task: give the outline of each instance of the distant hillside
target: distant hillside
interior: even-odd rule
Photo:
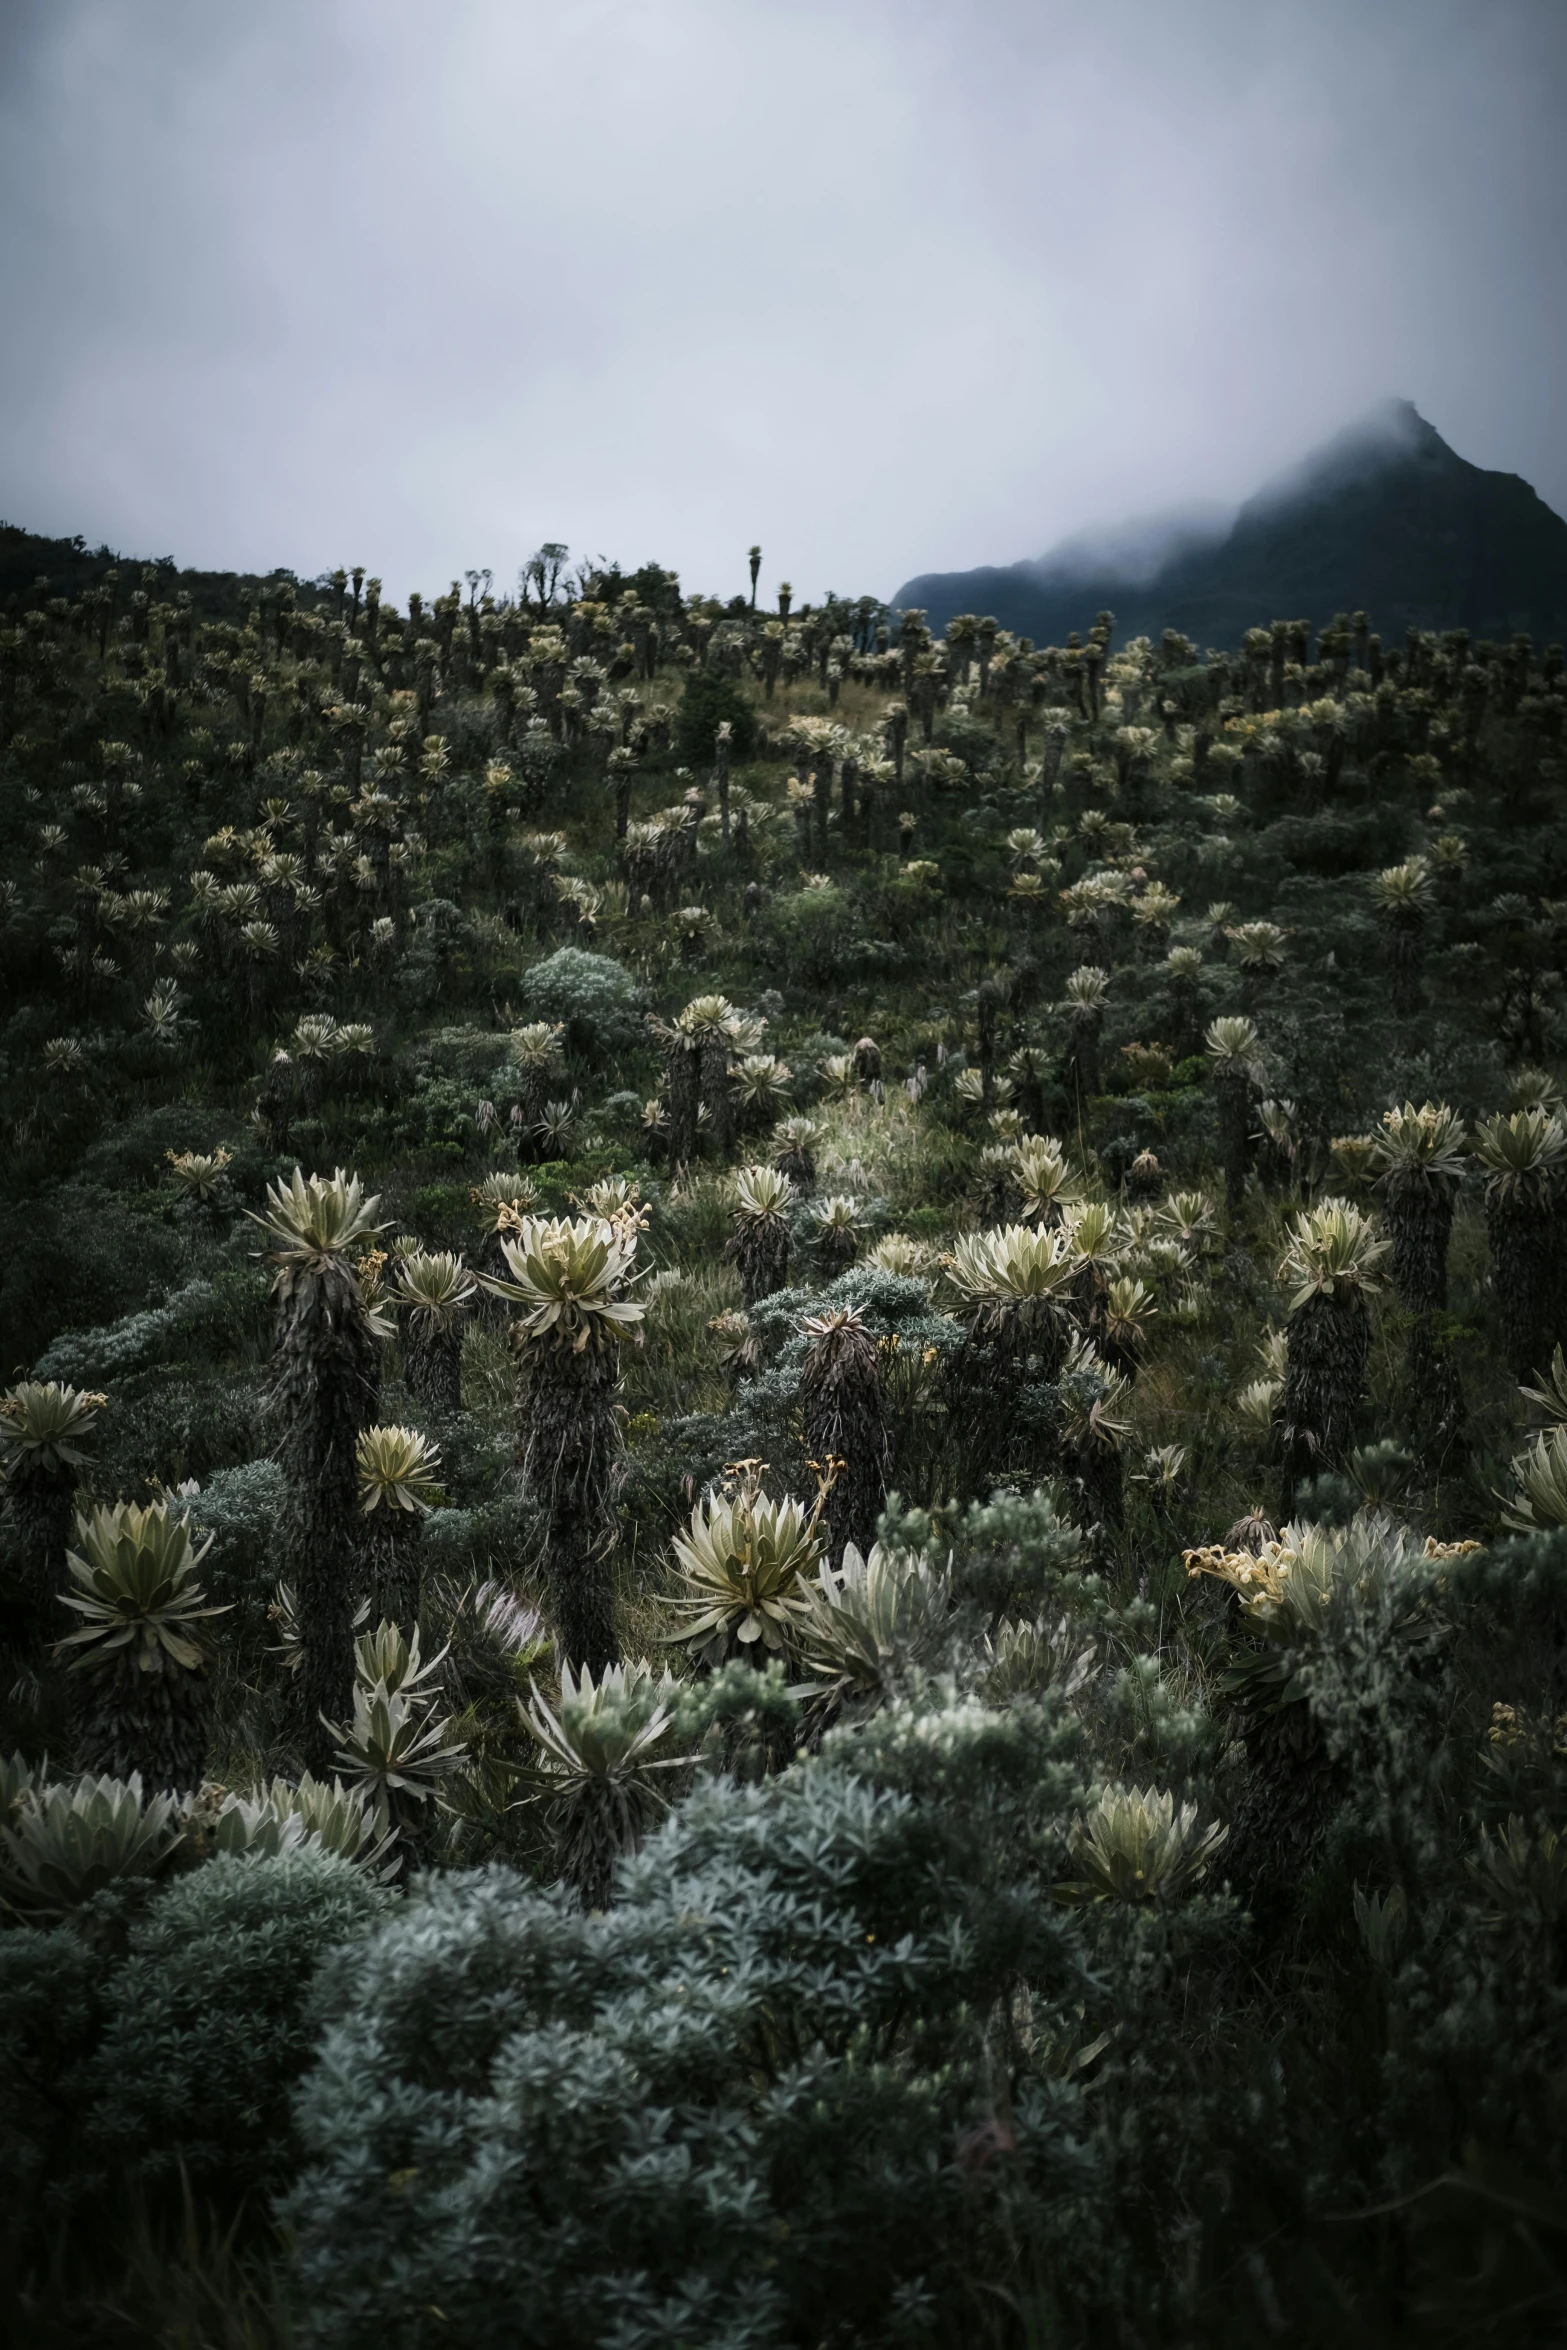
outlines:
[[[1478,637],[1505,638],[1527,632],[1539,643],[1567,638],[1567,526],[1520,477],[1481,469],[1456,454],[1409,402],[1395,400],[1243,505],[1228,531],[1172,533],[1169,553],[1152,569],[1131,557],[1138,533],[1121,533],[1119,547],[1078,540],[1037,561],[911,578],[892,599],[898,607],[922,607],[938,632],[956,612],[989,614],[1015,633],[1045,644],[1087,627],[1102,606],[1115,611],[1117,640],[1174,627],[1204,645],[1235,645],[1260,614],[1323,621],[1339,610],[1365,609],[1385,640],[1413,625],[1430,630],[1466,626]]]
[[[178,569],[172,558],[126,557],[104,547],[89,549],[84,538],[52,539],[0,521],[0,612],[29,606],[49,597],[75,597],[99,583],[111,569],[118,567],[123,596],[144,585],[142,571],[149,568],[157,574],[149,589],[161,600],[188,592],[200,617],[239,620],[260,582],[254,575]],[[301,583],[297,601],[303,609],[318,600],[308,583]],[[274,571],[272,579],[291,575]]]

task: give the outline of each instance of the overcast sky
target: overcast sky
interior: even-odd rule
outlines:
[[[1523,475],[1566,512],[1567,0],[970,0],[27,0],[0,1],[0,516],[202,566],[317,570],[360,560],[398,597],[481,565],[505,585],[539,541],[677,568],[688,586],[734,593],[753,539],[765,548],[764,586],[888,595],[912,572],[1025,557],[1082,528],[1194,499],[1233,499],[1374,401],[1408,395],[1464,456]]]

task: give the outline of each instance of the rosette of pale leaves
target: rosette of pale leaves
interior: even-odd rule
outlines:
[[[210,1534],[198,1550],[193,1543],[187,1515],[172,1516],[167,1501],[144,1506],[119,1502],[76,1517],[77,1549],[65,1552],[73,1589],[61,1598],[84,1621],[58,1643],[74,1669],[98,1669],[120,1664],[147,1674],[165,1670],[169,1664],[195,1671],[205,1662],[204,1651],[192,1634],[198,1621],[227,1611],[204,1604],[205,1594],[193,1578],[213,1539]]]
[[[1380,1131],[1371,1137],[1374,1166],[1382,1183],[1392,1191],[1412,1182],[1456,1184],[1462,1177],[1467,1151],[1467,1135],[1462,1117],[1447,1105],[1427,1101],[1418,1108],[1408,1101],[1384,1111]]]
[[[1236,1395],[1235,1404],[1237,1414],[1255,1437],[1264,1438],[1272,1434],[1277,1423],[1277,1413],[1284,1383],[1282,1377],[1264,1377],[1251,1382]]]
[[[1427,1608],[1437,1564],[1451,1549],[1420,1538],[1383,1511],[1366,1509],[1344,1526],[1294,1521],[1255,1551],[1214,1545],[1184,1553],[1189,1577],[1212,1576],[1236,1591],[1246,1622],[1264,1645],[1229,1671],[1223,1684],[1250,1706],[1273,1710],[1306,1694],[1297,1666],[1302,1651],[1317,1643],[1337,1611],[1360,1604],[1376,1604],[1406,1633],[1424,1621],[1435,1628]]]
[[[1073,1840],[1073,1858],[1081,1875],[1061,1890],[1070,1897],[1083,1900],[1168,1901],[1189,1890],[1206,1871],[1229,1831],[1217,1822],[1199,1828],[1196,1804],[1177,1805],[1169,1791],[1146,1789],[1107,1788],[1081,1824]]]
[[[363,1788],[345,1788],[340,1778],[318,1781],[307,1770],[295,1785],[279,1777],[256,1795],[226,1794],[204,1838],[210,1850],[269,1857],[297,1849],[329,1851],[378,1877],[392,1873],[384,1865],[395,1838],[378,1817],[370,1799]]]
[[[1119,1257],[1119,1217],[1116,1209],[1105,1201],[1087,1200],[1068,1207],[1064,1220],[1074,1266],[1106,1271]]]
[[[633,1178],[612,1175],[600,1179],[590,1186],[580,1199],[573,1193],[573,1203],[589,1213],[611,1221],[626,1219],[634,1221],[639,1229],[646,1229],[650,1219],[649,1212],[642,1202],[640,1186]]]
[[[711,1494],[697,1503],[685,1532],[674,1539],[672,1551],[684,1584],[671,1603],[680,1624],[670,1639],[690,1643],[702,1659],[718,1664],[733,1646],[781,1651],[793,1643],[801,1613],[803,1585],[819,1565],[827,1544],[816,1512],[809,1513],[792,1497],[775,1501],[758,1490],[746,1488],[736,1492]]]
[[[231,1163],[231,1153],[221,1145],[214,1153],[168,1151],[165,1155],[171,1178],[181,1194],[206,1206],[221,1196],[225,1183],[226,1172]]]
[[[1503,1524],[1511,1530],[1525,1533],[1567,1526],[1567,1424],[1559,1422],[1544,1430],[1511,1461],[1513,1491],[1504,1499]],[[1560,1348],[1554,1361],[1561,1363]]]
[[[1216,1214],[1212,1203],[1201,1193],[1184,1191],[1171,1194],[1157,1211],[1157,1224],[1181,1249],[1189,1260],[1195,1260],[1212,1241],[1216,1230]]]
[[[902,1278],[924,1279],[932,1268],[932,1251],[929,1245],[902,1233],[894,1232],[883,1236],[867,1252],[863,1261],[867,1265]]]
[[[1554,1349],[1549,1372],[1543,1376],[1543,1384],[1539,1387],[1524,1386],[1519,1390],[1522,1396],[1537,1407],[1542,1418],[1550,1425],[1567,1425],[1567,1360],[1559,1343]]]
[[[563,1668],[557,1709],[553,1710],[535,1685],[518,1714],[537,1750],[531,1793],[552,1815],[562,1873],[590,1907],[606,1901],[616,1860],[633,1850],[656,1817],[669,1806],[664,1780],[689,1765],[691,1754],[674,1749],[674,1707],[679,1685],[667,1671],[656,1675],[644,1661],[633,1659],[605,1667],[596,1679],[589,1669]]]
[[[734,1072],[737,1098],[743,1110],[759,1116],[774,1114],[787,1099],[793,1076],[791,1068],[775,1055],[746,1054],[737,1062]]]
[[[589,1217],[566,1219],[528,1216],[500,1241],[510,1278],[481,1274],[483,1286],[519,1308],[516,1324],[528,1342],[559,1345],[577,1352],[623,1341],[643,1319],[643,1307],[623,1294],[634,1279],[638,1234],[632,1219]]]
[[[1242,968],[1253,971],[1275,971],[1283,966],[1288,935],[1279,925],[1260,919],[1227,926],[1225,935],[1232,945]]]
[[[366,1198],[359,1178],[338,1169],[330,1179],[319,1175],[305,1178],[297,1165],[289,1183],[275,1182],[268,1189],[266,1211],[246,1211],[274,1243],[273,1255],[282,1268],[280,1279],[292,1271],[313,1268],[332,1258],[343,1258],[352,1246],[375,1235],[384,1227],[374,1219],[379,1197]]]
[[[367,1516],[384,1507],[388,1513],[427,1514],[440,1490],[436,1475],[440,1460],[439,1448],[420,1432],[402,1425],[378,1425],[362,1431],[355,1446],[360,1508]]]
[[[537,1021],[514,1028],[510,1036],[510,1056],[519,1070],[533,1074],[553,1074],[564,1065],[561,1048],[565,1024],[557,1022]]]
[[[863,1227],[863,1211],[859,1202],[849,1194],[830,1194],[812,1202],[808,1213],[818,1242],[832,1259],[846,1261],[852,1259],[858,1247]]]
[[[104,1776],[24,1789],[0,1833],[0,1903],[18,1917],[41,1921],[66,1916],[112,1881],[157,1875],[183,1838],[183,1816],[177,1797],[159,1792],[144,1800],[140,1775],[122,1781]]]
[[[1033,1320],[1064,1306],[1077,1262],[1069,1235],[1062,1227],[1035,1227],[1020,1224],[982,1233],[960,1235],[945,1262],[946,1277],[970,1308],[993,1315]]]
[[[1381,870],[1374,878],[1371,887],[1372,902],[1378,913],[1391,920],[1421,916],[1434,905],[1436,894],[1434,881],[1426,859],[1417,857]]]
[[[795,1198],[795,1187],[788,1175],[769,1165],[759,1164],[738,1169],[734,1178],[735,1210],[737,1218],[746,1222],[757,1222],[767,1219],[783,1220]]]
[[[0,1398],[0,1469],[8,1476],[23,1465],[46,1472],[83,1465],[89,1456],[86,1446],[107,1396],[51,1381],[24,1380],[10,1387]]]
[[[1069,974],[1064,986],[1064,1005],[1070,1012],[1092,1015],[1103,1011],[1109,1000],[1111,975],[1099,965],[1082,965]]]
[[[1130,1354],[1140,1348],[1146,1336],[1148,1325],[1158,1310],[1154,1297],[1141,1278],[1123,1275],[1109,1282],[1104,1303],[1104,1325],[1106,1340]]]
[[[1474,1152],[1489,1171],[1488,1193],[1500,1201],[1544,1205],[1567,1163],[1567,1131],[1558,1117],[1541,1105],[1487,1118],[1474,1131]]]
[[[333,1758],[374,1812],[383,1833],[407,1803],[429,1803],[445,1777],[462,1765],[466,1751],[452,1734],[451,1724],[407,1684],[395,1688],[380,1680],[368,1687],[361,1679],[355,1687],[353,1720],[348,1726],[326,1723],[340,1749]]]
[[[1216,1017],[1205,1033],[1205,1045],[1215,1075],[1244,1077],[1253,1082],[1261,1082],[1262,1066],[1259,1037],[1254,1022],[1240,1014]]]
[[[538,1198],[537,1186],[524,1176],[505,1170],[496,1170],[487,1174],[470,1189],[470,1199],[480,1210],[486,1229],[490,1231],[513,1229],[534,1207]]]
[[[397,1267],[394,1292],[395,1302],[407,1311],[415,1325],[429,1335],[443,1334],[455,1328],[478,1296],[474,1275],[455,1253],[415,1251],[403,1257]]]
[[[1023,1219],[1029,1223],[1055,1219],[1075,1187],[1063,1147],[1053,1136],[1025,1135],[1011,1147],[1011,1163],[1023,1200]]]
[[[1094,1669],[1096,1650],[1093,1644],[1082,1645],[1080,1627],[1065,1613],[1057,1619],[1004,1619],[982,1641],[982,1687],[992,1702],[1003,1704],[1014,1697],[1042,1695],[1047,1689],[1058,1690],[1064,1699],[1074,1697],[1085,1687]]]
[[[1379,1288],[1378,1268],[1391,1243],[1376,1232],[1369,1219],[1349,1201],[1332,1197],[1300,1213],[1294,1220],[1278,1271],[1278,1279],[1293,1286],[1289,1309],[1294,1313],[1315,1296],[1338,1297]]]
[[[918,1554],[877,1541],[866,1558],[852,1542],[846,1545],[838,1573],[824,1562],[816,1579],[803,1587],[794,1641],[803,1669],[827,1703],[846,1702],[853,1711],[866,1711],[878,1704],[910,1669],[935,1664],[950,1637],[950,1578]]]

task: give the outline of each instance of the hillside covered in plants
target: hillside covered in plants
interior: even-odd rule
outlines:
[[[361,572],[196,589],[168,567],[103,564],[16,595],[0,629],[0,1454],[0,2308],[37,2344],[706,2346],[1554,2343],[1567,2327],[1567,780],[1562,649],[1259,615],[1237,653],[1116,635],[1105,611],[1057,646],[853,601],[723,599],[543,550],[506,597],[483,574],[400,613]]]

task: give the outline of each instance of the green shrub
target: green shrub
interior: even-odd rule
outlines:
[[[1081,1927],[1032,1872],[1062,1863],[1073,1792],[1071,1727],[1058,1707],[1022,1704],[1005,1718],[960,1705],[930,1713],[892,1712],[774,1786],[707,1785],[621,1871],[616,1908],[589,1918],[501,1868],[429,1881],[406,1911],[328,1975],[329,2028],[296,2110],[311,2164],[284,2208],[299,2241],[299,2292],[314,2343],[346,2346],[392,2328],[401,2342],[514,2343],[520,2307],[538,2344],[776,2343],[892,2339],[901,2313],[924,2312],[930,2339],[962,2339],[976,2318],[962,2272],[983,2275],[1025,2204],[1039,2244],[1072,2265],[1070,2214],[1094,2175],[1081,2143],[1081,2094],[1067,2078],[1031,2067],[1009,2105],[1007,2163],[962,2160],[998,2130],[984,2019],[1019,1975],[1034,1984],[1034,2033],[1067,2035],[1084,1985]]]
[[[740,687],[711,672],[700,671],[688,677],[680,701],[677,724],[677,749],[680,762],[695,768],[710,767],[715,756],[718,725],[727,721],[731,729],[732,756],[736,762],[750,757],[756,741],[756,714]]]
[[[222,1856],[162,1889],[131,1932],[128,1955],[103,1988],[101,2040],[83,2079],[90,2160],[120,2179],[138,2174],[152,2183],[173,2182],[182,2168],[196,2186],[226,2197],[259,2191],[286,2178],[292,2166],[287,2095],[310,2055],[313,2037],[309,1992],[323,1955],[363,1935],[396,1898],[334,1853],[297,1852],[272,1860]]]
[[[595,1064],[641,1040],[641,994],[629,972],[612,958],[564,946],[523,974],[522,992],[530,1018],[564,1022],[572,1052]]]

